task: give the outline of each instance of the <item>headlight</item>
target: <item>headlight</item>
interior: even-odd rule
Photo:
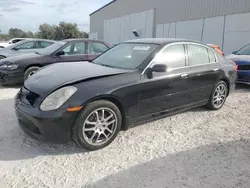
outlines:
[[[4,63],[0,65],[0,69],[5,70],[14,70],[18,68],[18,65],[10,62],[5,62],[7,63]]]
[[[77,88],[73,86],[67,86],[60,89],[59,89],[52,93],[47,97],[45,99],[40,106],[40,109],[43,111],[49,111],[57,109],[67,101],[77,90]]]

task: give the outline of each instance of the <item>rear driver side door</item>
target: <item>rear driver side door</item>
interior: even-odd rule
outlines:
[[[218,62],[217,57],[214,51],[211,49],[203,45],[194,43],[188,43],[187,45],[188,57],[188,65],[192,71],[190,75],[190,80],[191,84],[190,91],[192,102],[206,102],[209,98],[211,94],[213,88],[219,79],[221,74],[221,67],[219,63]]]

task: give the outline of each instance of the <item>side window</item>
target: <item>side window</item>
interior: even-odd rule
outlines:
[[[215,54],[212,50],[208,49],[208,53],[210,62],[213,62],[211,63],[217,62]]]
[[[45,48],[51,45],[52,44],[54,44],[52,42],[42,41],[40,43],[40,47],[43,48]]]
[[[189,65],[192,66],[204,64],[206,64],[210,62],[208,53],[208,49],[205,47],[198,45],[188,44],[188,49]]]
[[[109,49],[105,44],[97,42],[89,42],[88,45],[88,54],[98,54],[103,53]]]
[[[72,43],[68,45],[60,51],[64,51],[65,55],[78,55],[85,54],[86,45],[85,42],[75,42],[77,43]]]
[[[11,42],[14,44],[18,42],[23,41],[20,39],[16,39]]]
[[[172,45],[164,49],[161,53],[157,55],[156,59],[156,63],[166,64],[168,68],[176,68],[185,67],[186,63],[186,60],[184,46],[183,44],[174,44],[176,45]]]
[[[35,47],[35,42],[31,41],[33,42],[29,42],[16,46],[16,49],[34,49]]]

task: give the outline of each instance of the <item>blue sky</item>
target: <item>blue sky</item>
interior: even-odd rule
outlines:
[[[4,33],[8,32],[9,28],[20,28],[26,31],[30,30],[34,32],[38,29],[39,25],[44,23],[53,24],[57,24],[62,21],[77,23],[80,29],[85,31],[89,31],[89,14],[112,0],[0,0],[0,30]]]

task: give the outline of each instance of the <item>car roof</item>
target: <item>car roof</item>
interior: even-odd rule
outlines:
[[[101,42],[105,42],[101,40],[90,39],[86,38],[75,38],[73,39],[69,39],[61,40],[66,42],[77,41],[88,41]]]
[[[200,42],[193,40],[186,39],[176,38],[142,38],[140,39],[136,39],[125,41],[125,43],[145,43],[158,44],[160,45],[169,43],[178,42],[191,42],[200,43]]]
[[[31,38],[26,38],[22,41],[44,41],[51,42],[55,42],[57,41],[47,39],[43,39]]]

